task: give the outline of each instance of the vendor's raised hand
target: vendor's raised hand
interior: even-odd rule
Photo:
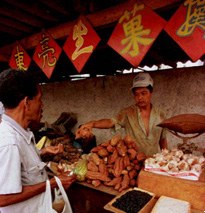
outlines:
[[[93,135],[92,132],[92,125],[89,123],[85,124],[84,124],[79,127],[76,132],[75,135],[76,136],[75,139],[82,138],[88,138]]]

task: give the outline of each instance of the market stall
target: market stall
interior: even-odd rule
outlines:
[[[67,160],[68,161],[49,162],[50,174],[55,175],[62,173],[66,174],[75,173],[77,176],[77,181],[67,192],[69,198],[74,212],[98,212],[96,211],[107,212],[104,210],[115,212],[123,212],[119,203],[116,208],[113,206],[115,202],[128,192],[137,191],[144,192],[151,196],[149,200],[145,203],[140,212],[150,212],[155,208],[167,208],[172,202],[176,204],[176,209],[179,206],[184,206],[184,210],[179,212],[203,212],[205,208],[205,158],[202,153],[196,155],[195,151],[186,137],[178,149],[167,150],[163,150],[159,153],[154,154],[152,157],[147,157],[143,152],[139,151],[134,140],[128,136],[123,138],[117,134],[109,140],[102,143],[91,149],[89,153],[80,155],[74,162]],[[204,116],[193,114],[187,115],[179,115],[164,121],[161,125],[169,125],[166,127],[173,131],[178,131],[178,133],[197,133],[204,134],[205,127]],[[136,195],[134,195],[134,202],[128,205],[127,201],[126,207],[138,203]],[[142,195],[138,195],[143,201]],[[80,193],[80,198],[76,200]],[[167,202],[166,206],[163,202]],[[131,210],[127,212],[135,212]]]

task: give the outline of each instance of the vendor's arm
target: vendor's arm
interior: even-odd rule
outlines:
[[[46,188],[46,182],[43,182],[38,184],[30,186],[23,186],[22,192],[21,193],[9,194],[4,195],[0,195],[0,207],[2,207],[10,205],[24,201],[39,194],[44,192]],[[58,176],[60,179],[64,187],[67,188],[76,180],[76,175],[70,176],[60,175],[62,176]],[[56,181],[53,177],[50,181],[51,187],[53,188],[57,187]]]
[[[115,125],[112,119],[102,119],[95,121],[91,121],[82,125],[80,128],[85,128],[83,127],[89,128],[93,128],[106,129],[111,128]]]

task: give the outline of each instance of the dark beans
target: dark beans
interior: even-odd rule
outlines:
[[[120,209],[128,213],[135,213],[139,212],[151,199],[153,197],[149,194],[148,193],[137,190],[131,190],[133,191],[129,191],[120,197],[116,199],[116,200],[112,205],[116,208]]]

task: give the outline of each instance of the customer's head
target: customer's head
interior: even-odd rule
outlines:
[[[0,73],[0,101],[3,103],[5,110],[9,110],[14,109],[19,106],[20,106],[24,107],[25,111],[25,115],[31,120],[36,120],[38,116],[39,118],[39,113],[41,114],[42,109],[41,94],[40,88],[36,77],[32,75],[27,71],[19,71],[11,69],[4,71]]]
[[[149,106],[151,103],[151,99],[153,88],[153,80],[149,74],[147,73],[138,73],[133,80],[132,92],[134,96],[134,98],[138,107],[143,108]]]

